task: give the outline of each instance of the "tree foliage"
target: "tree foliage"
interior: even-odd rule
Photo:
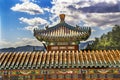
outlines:
[[[111,29],[113,30],[107,33],[108,34],[104,34],[99,38],[95,38],[95,40],[93,44],[92,45],[88,45],[86,49],[87,49],[93,50],[92,49],[96,50],[94,49],[99,50],[105,50],[116,49],[120,50],[120,25],[116,25]]]

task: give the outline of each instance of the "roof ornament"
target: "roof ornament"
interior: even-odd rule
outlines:
[[[59,16],[61,20],[61,22],[64,22],[65,16],[65,14],[60,14]]]
[[[76,29],[80,28],[78,27],[80,26],[76,25]]]
[[[44,28],[46,28],[46,30],[50,27],[48,25]]]

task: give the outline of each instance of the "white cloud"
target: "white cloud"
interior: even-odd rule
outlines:
[[[99,26],[102,30],[103,28],[103,30],[108,28],[111,27],[112,27],[116,24],[120,24],[120,17],[119,19],[120,13],[119,12],[117,13],[95,13],[87,14],[87,18],[85,19],[84,20],[87,25],[92,26]]]
[[[30,2],[30,0],[21,0],[19,1],[26,2]]]
[[[50,3],[54,4],[59,3],[57,4],[64,3],[73,3],[73,0],[52,0],[52,2]]]
[[[42,27],[50,23],[46,21],[48,20],[43,19],[39,17],[32,18],[30,19],[22,17],[18,19],[23,23],[25,23],[29,26],[23,28],[26,30],[29,30],[33,32],[34,29],[37,28],[39,27],[37,26],[42,26]]]
[[[116,3],[120,1],[116,0],[91,0],[93,1],[86,0],[82,1],[84,0],[53,0],[52,3],[53,5],[51,9],[50,8],[50,12],[53,14],[50,16],[50,20],[52,23],[56,22],[56,19],[58,19],[59,14],[64,13],[66,14],[66,22],[72,25],[76,25],[76,24],[78,25],[81,21],[85,23],[84,24],[83,26],[98,27],[99,27],[103,30],[108,29],[106,28],[112,27],[116,24],[120,24],[120,20],[119,15],[120,17],[120,12],[106,13],[86,13],[79,10],[78,8],[80,8],[92,6],[96,4],[101,3],[103,2],[108,4],[109,5],[114,4],[118,4]]]
[[[38,26],[28,26],[23,28],[26,30],[28,30],[32,32],[33,34],[33,30],[36,28],[38,28]]]
[[[50,8],[43,8],[44,11],[46,11],[50,12]]]
[[[11,45],[10,47],[11,43],[7,41],[0,40],[0,48],[4,48],[11,47]]]
[[[95,39],[94,38],[90,38],[85,41],[81,41],[79,42],[84,43],[90,41],[95,41]]]
[[[80,4],[76,4],[74,5],[76,9],[80,8],[87,7],[91,6],[91,2],[84,2]]]
[[[66,22],[67,22],[72,25],[76,25],[76,24],[78,25],[81,21],[85,23],[84,26],[89,26],[93,27],[98,26],[102,29],[103,29],[103,30],[108,28],[109,27],[116,25],[114,24],[119,24],[120,22],[119,18],[117,17],[120,16],[120,12],[116,13],[88,13],[82,12],[82,11],[78,9],[81,8],[92,6],[99,3],[108,3],[104,5],[117,4],[118,1],[119,3],[119,0],[52,0],[51,4],[52,3],[53,4],[52,8],[43,8],[43,9],[38,6],[38,5],[31,2],[32,1],[36,1],[34,0],[20,0],[24,3],[20,4],[16,4],[14,7],[10,8],[14,11],[26,12],[33,15],[38,14],[40,14],[44,12],[42,11],[47,11],[53,14],[49,16],[49,19],[51,23],[50,25],[52,25],[59,21],[59,17],[58,19],[59,14],[63,13],[66,14]],[[32,27],[37,27],[39,25],[43,25],[45,23],[49,24],[48,23],[46,20],[39,18],[30,19],[24,18],[23,17],[19,19],[21,20],[21,21],[28,24],[28,26],[24,28],[27,30],[31,30],[34,28]],[[103,4],[98,4],[101,5]]]
[[[49,20],[53,23],[57,21],[55,20],[59,20],[58,16],[60,16],[58,15],[62,13],[66,14],[66,18],[65,21],[73,25],[76,25],[76,23],[79,24],[80,20],[81,20],[85,17],[86,17],[84,14],[79,11],[69,9],[69,5],[70,7],[71,5],[77,8],[82,6],[83,8],[83,5],[79,5],[78,3],[82,0],[53,0],[52,3],[53,5],[51,9],[50,10],[50,11],[52,14],[49,19],[51,19]],[[87,3],[86,4],[88,7]]]
[[[4,48],[15,47],[29,45],[38,46],[42,46],[42,43],[36,39],[35,38],[31,39],[33,38],[18,38],[18,41],[14,42],[14,45],[13,42],[2,40],[0,40],[0,48]]]
[[[98,3],[103,2],[115,4],[120,0],[95,0],[92,2]]]
[[[97,30],[93,29],[90,31],[94,32]]]
[[[22,2],[36,2],[34,3],[39,2],[41,1],[38,0],[19,0]]]
[[[38,5],[31,2],[28,1],[30,0],[24,0],[26,1],[21,4],[19,4],[19,3],[15,5],[15,6],[11,8],[13,11],[24,12],[25,12],[32,15],[44,13],[43,9],[39,6]]]
[[[20,20],[20,21],[25,23],[29,25],[37,25],[35,26],[39,25],[43,25],[48,23],[47,20],[43,19],[39,17],[31,18],[26,18],[22,17],[18,19]]]

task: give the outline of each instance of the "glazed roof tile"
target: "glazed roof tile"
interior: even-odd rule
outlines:
[[[54,68],[52,69],[61,68],[92,68],[120,68],[120,51],[118,50],[107,50],[109,51],[103,50],[97,50],[95,51],[56,51],[42,52],[38,51],[30,52],[6,52],[0,53],[0,70],[4,70],[19,69],[49,69]]]

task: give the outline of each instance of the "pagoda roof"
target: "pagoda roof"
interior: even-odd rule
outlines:
[[[63,21],[59,23],[54,26],[50,27],[48,27],[45,29],[35,29],[34,31],[40,30],[38,31],[41,32],[46,32],[55,30],[62,26],[63,26],[71,30],[76,31],[82,32],[87,31],[89,31],[90,33],[91,29],[90,27],[81,27],[77,25],[76,26],[76,27],[70,25],[64,21]]]
[[[42,52],[38,51],[30,52],[6,52],[0,53],[0,70],[5,70],[28,69],[59,69],[76,68],[120,68],[120,51],[118,50],[97,50],[95,51],[56,51]]]
[[[79,28],[76,28],[68,24],[64,21],[61,22],[54,26],[47,29],[52,30],[58,28],[62,26],[64,26],[69,29],[74,30],[79,30]]]
[[[47,42],[52,41],[60,42],[65,41],[79,41],[88,39],[89,35],[90,37],[91,32],[91,28],[89,27],[81,27],[77,26],[75,27],[68,24],[63,20],[65,19],[61,19],[60,23],[57,24],[57,25],[50,27],[46,27],[46,29],[34,29],[34,35],[38,40],[43,41],[49,41]]]

